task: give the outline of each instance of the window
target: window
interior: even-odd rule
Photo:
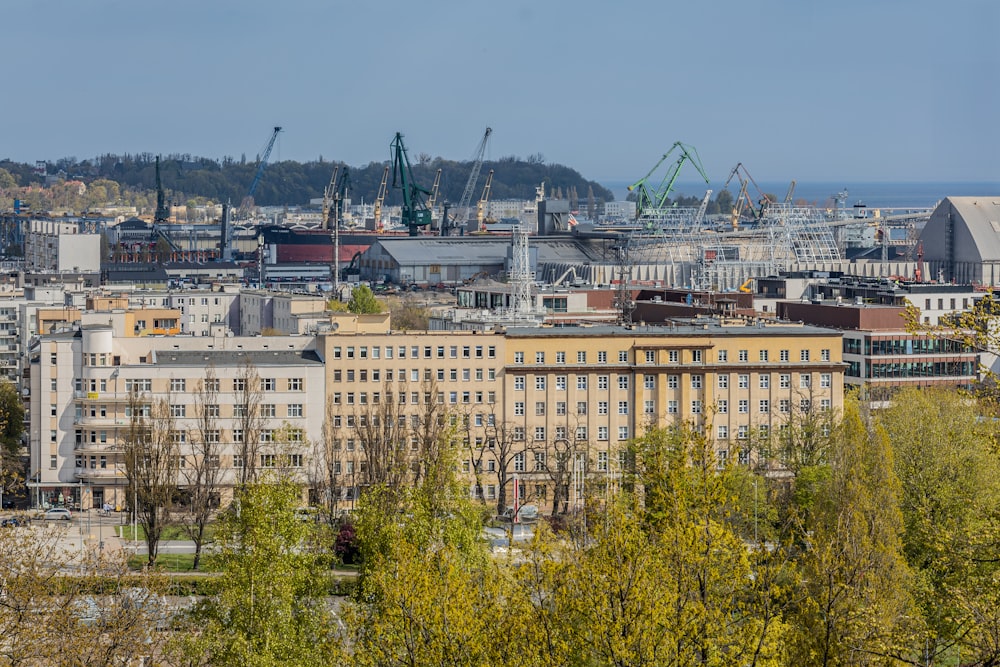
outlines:
[[[513,468],[514,472],[525,472],[525,455],[522,451],[513,455]]]
[[[811,374],[806,373],[802,373],[800,376],[800,388],[809,388],[811,385]]]
[[[691,400],[691,414],[702,414],[702,400]]]
[[[565,391],[567,387],[567,383],[566,376],[556,376],[555,381],[555,385],[557,390],[561,391]]]
[[[261,378],[261,387],[262,391],[276,391],[276,382],[275,378]]]
[[[525,441],[525,430],[523,426],[514,426],[512,433],[513,440],[518,441]]]
[[[718,361],[724,363],[728,361],[728,350],[719,350],[717,353],[718,357]]]
[[[609,405],[608,401],[598,401],[598,415],[607,415],[609,412]]]
[[[598,435],[597,439],[600,441],[607,441],[609,438],[609,430],[607,426],[598,426]]]
[[[186,406],[182,404],[170,404],[170,417],[186,417]]]
[[[667,414],[678,414],[678,400],[667,400]]]
[[[691,375],[691,389],[701,389],[703,384],[703,376],[699,374]]]
[[[655,413],[654,404],[654,400],[644,400],[644,414],[650,415]]]
[[[717,402],[717,410],[719,414],[728,414],[728,400],[723,399]]]
[[[828,373],[820,374],[820,387],[828,388],[832,386],[832,375]]]
[[[582,363],[586,363],[586,351],[577,351],[577,363],[582,364]]]
[[[759,388],[764,389],[770,389],[770,374],[761,374],[759,377]]]
[[[272,418],[276,416],[275,404],[260,404],[260,416],[264,418]]]
[[[545,355],[544,351],[536,351],[535,356],[535,364],[543,364],[545,361]]]
[[[770,359],[768,359],[769,355],[768,350],[760,350],[759,353],[759,361],[762,362],[766,362]]]
[[[556,403],[556,415],[563,416],[567,415],[567,405],[565,401],[560,401]]]
[[[545,426],[536,426],[534,430],[534,440],[541,441],[545,440]],[[537,458],[537,452],[536,455]]]
[[[608,452],[604,451],[602,452],[598,452],[597,459],[597,470],[605,473],[608,469],[608,463],[609,459]]]
[[[618,375],[618,388],[621,390],[628,390],[630,382],[629,381],[629,376],[623,375]]]
[[[769,401],[768,399],[760,399],[759,402],[759,412],[763,414],[769,413],[770,410]]]
[[[565,364],[566,360],[566,354],[564,351],[556,352],[556,364]]]
[[[621,363],[628,363],[628,350],[621,350],[618,354],[618,361]]]
[[[790,374],[779,374],[779,388],[790,388]]]
[[[780,362],[788,362],[789,360],[789,350],[785,349],[781,350],[780,349],[779,356]]]
[[[749,389],[749,374],[738,374],[738,387],[741,389]]]
[[[645,362],[649,364],[655,363],[655,350],[645,350]]]
[[[220,409],[218,404],[205,404],[204,407],[204,416],[212,418],[218,418],[220,415]]]
[[[655,376],[647,374],[646,376],[645,374],[643,379],[644,385],[645,390],[651,390],[655,389]]]
[[[291,418],[301,417],[303,413],[303,408],[302,404],[288,404],[287,409],[287,416]]]
[[[805,362],[810,361],[810,351],[806,349],[802,349],[804,350],[800,350],[800,361]]]
[[[598,376],[598,390],[607,390],[609,385],[609,377],[606,375]]]
[[[535,416],[541,416],[545,415],[545,411],[546,403],[543,401],[539,401],[535,403]]]
[[[525,378],[522,376],[514,376],[514,389],[517,391],[525,391]]]
[[[524,352],[514,352],[514,364],[524,364]]]
[[[780,413],[787,414],[790,410],[790,399],[779,399],[779,403],[778,408]]]
[[[206,378],[203,383],[204,391],[210,391],[219,392],[221,386],[219,378]]]
[[[748,425],[739,425],[737,428],[737,438],[742,439],[747,439],[749,434],[749,429]]]
[[[287,380],[288,386],[288,391],[303,391],[304,384],[302,378],[290,378]]]
[[[703,350],[692,350],[692,361],[695,363],[702,363],[703,359]]]
[[[679,350],[668,350],[668,361],[671,363],[679,363]]]
[[[587,390],[587,376],[577,376],[577,390]]]
[[[717,384],[719,389],[728,389],[729,385],[729,374],[723,373],[718,375]]]
[[[584,401],[578,401],[576,404],[576,413],[579,415],[583,415],[587,414],[587,403]]]
[[[522,400],[514,403],[514,416],[523,416],[525,413],[525,404]]]
[[[831,399],[825,398],[820,399],[820,408],[823,410],[830,410],[832,406]]]
[[[578,440],[587,440],[587,426],[577,426],[575,430],[575,438]]]
[[[717,428],[717,438],[721,440],[726,440],[729,436],[728,426],[724,425],[719,425]],[[722,459],[720,451],[720,460]]]
[[[598,363],[601,364],[606,364],[607,362],[607,352],[602,350],[603,351],[598,351]]]
[[[800,399],[800,410],[803,412],[809,412],[811,408],[811,403],[810,399]]]
[[[629,426],[618,426],[618,440],[627,440],[629,437]]]
[[[546,376],[535,376],[535,389],[539,391],[544,391],[546,387]]]
[[[618,401],[618,415],[625,415],[629,414],[629,403],[626,401]]]
[[[487,349],[487,354],[488,358],[496,358],[496,346],[488,346]]]
[[[183,378],[171,378],[170,383],[170,391],[182,392],[186,391],[186,380]]]
[[[831,359],[830,349],[822,349],[821,352],[821,360],[824,361],[830,361]]]
[[[738,412],[741,414],[745,414],[749,413],[749,401],[745,399],[740,399],[738,402]]]
[[[743,349],[738,351],[738,358],[739,362],[748,362],[748,350]]]

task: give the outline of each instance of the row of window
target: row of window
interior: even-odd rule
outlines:
[[[294,468],[301,468],[304,463],[304,456],[300,454],[277,455],[273,454],[260,454],[260,467],[265,468],[287,467]],[[108,458],[104,455],[90,455],[89,460],[89,469],[108,469]],[[178,455],[173,457],[172,464],[174,468],[187,468],[189,457]],[[81,455],[75,455],[75,468],[82,469],[87,467],[88,457]],[[209,457],[208,462],[210,467],[217,468],[221,467],[221,459],[217,454]],[[244,460],[242,455],[233,455],[233,468],[244,468]]]
[[[473,380],[478,381],[496,381],[496,368],[456,369],[434,369],[426,368],[422,369],[399,369],[397,373],[394,369],[334,369],[332,373],[333,382],[383,382],[418,382],[425,381],[430,382],[436,380],[440,382],[448,381],[457,382],[461,376],[461,381],[468,382]]]
[[[447,402],[452,405],[463,404],[494,404],[496,400],[496,391],[490,391],[449,391],[446,396],[446,392],[436,392],[436,403],[444,404],[447,396]],[[345,404],[350,405],[378,405],[382,403],[382,392],[333,392],[331,396],[332,404],[337,405]],[[402,406],[408,403],[416,405],[420,404],[422,399],[423,404],[430,404],[432,397],[431,392],[413,392],[386,393],[385,398],[388,403],[395,401]]]
[[[388,346],[334,346],[332,350],[333,359],[383,359],[406,359],[409,351],[409,358],[416,359],[423,358],[427,359],[436,358],[440,359],[449,358],[455,359],[459,358],[468,359],[496,358],[496,346],[457,346],[429,345],[419,346],[415,345],[409,346],[401,345],[397,347]]]
[[[690,355],[690,363],[704,363],[704,351],[699,349],[685,351]],[[657,350],[643,350],[642,359],[647,363],[652,364],[657,363]],[[667,362],[672,363],[681,363],[681,350],[667,350]],[[618,363],[629,363],[629,350],[620,350],[617,354]],[[536,364],[544,364],[546,359],[546,352],[537,350],[534,354],[534,360]],[[737,351],[738,362],[749,362],[749,350],[742,349]],[[803,348],[799,353],[799,362],[810,362],[811,351]],[[567,353],[559,350],[555,355],[555,364],[566,364]],[[608,363],[608,351],[597,351],[597,364]],[[728,350],[717,350],[717,362],[724,363],[728,362]],[[576,363],[581,364],[587,363],[587,351],[576,351]],[[514,353],[514,363],[519,365],[525,363],[525,352],[518,351]],[[785,349],[779,351],[779,362],[790,362],[790,350]],[[757,360],[761,362],[769,362],[769,350],[759,350]],[[820,356],[822,361],[831,361],[830,349],[821,349]],[[640,358],[637,350],[636,360],[637,364]]]
[[[768,390],[771,386],[771,373],[761,373],[757,375],[759,388]],[[730,373],[721,373],[716,376],[718,389],[728,389],[730,385]],[[704,385],[704,376],[700,374],[689,375],[691,389],[701,389]],[[812,386],[812,373],[799,373],[799,388],[808,388]],[[554,376],[554,386],[557,391],[565,391],[567,387],[567,375]],[[646,374],[643,377],[643,387],[649,391],[656,388],[656,375]],[[737,374],[737,387],[747,390],[750,386],[750,374]],[[782,373],[778,375],[778,387],[783,388],[790,388],[792,374]],[[681,375],[672,374],[667,376],[667,388],[672,389],[679,388]],[[547,376],[538,375],[534,379],[535,390],[544,391],[547,385]],[[610,376],[600,374],[597,378],[597,389],[608,390]],[[820,373],[820,387],[828,388],[832,386],[832,373]],[[525,376],[514,376],[514,391],[524,391],[526,386]],[[588,390],[588,376],[576,376],[576,390]],[[626,375],[618,375],[617,380],[618,388],[624,390],[629,389],[630,377]]]

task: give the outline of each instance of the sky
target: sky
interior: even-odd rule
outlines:
[[[411,157],[421,153],[457,160],[471,160],[487,126],[493,129],[486,158],[541,154],[547,162],[572,166],[586,178],[604,182],[639,180],[678,141],[694,148],[711,181],[721,181],[738,162],[756,179],[770,181],[929,182],[1000,181],[1000,49],[995,45],[1000,6],[995,0],[700,0],[423,0],[3,0],[3,42],[8,64],[0,74],[0,157],[22,162],[138,152],[252,159],[264,148],[274,126],[284,127],[270,160],[341,160],[354,167],[388,159],[394,133],[403,132]],[[684,164],[681,180],[697,180],[697,173]]]

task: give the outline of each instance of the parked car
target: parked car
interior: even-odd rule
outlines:
[[[0,526],[5,527],[17,527],[21,526],[26,525],[26,520],[18,517],[10,517],[4,519],[0,522]]]
[[[45,511],[42,517],[45,521],[60,520],[70,521],[72,517],[70,510],[65,508],[57,507],[55,508],[51,508]]]
[[[528,523],[537,521],[538,517],[538,509],[537,505],[527,504],[518,508],[517,516],[519,522],[524,522]],[[499,518],[503,521],[512,521],[514,517],[514,507],[508,506]]]

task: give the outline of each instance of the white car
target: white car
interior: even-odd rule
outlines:
[[[71,512],[65,508],[50,508],[44,512],[42,518],[47,521],[60,520],[70,521],[72,517]]]

